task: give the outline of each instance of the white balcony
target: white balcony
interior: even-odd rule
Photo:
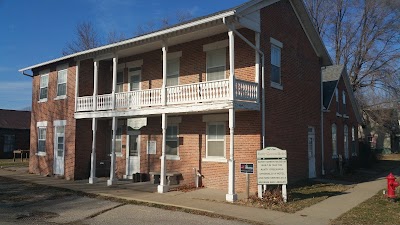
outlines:
[[[242,102],[258,104],[259,94],[259,85],[256,83],[240,80],[234,80],[225,79],[214,81],[204,82],[173,86],[165,87],[165,100],[163,100],[163,89],[161,88],[143,90],[137,91],[115,93],[115,110],[122,110],[137,109],[145,107],[166,106],[173,105],[199,103],[198,104],[223,101]],[[103,94],[95,97],[91,96],[77,97],[76,112],[98,111],[113,110],[113,98],[112,94]]]

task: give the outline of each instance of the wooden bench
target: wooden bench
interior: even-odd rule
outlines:
[[[167,184],[170,185],[175,185],[179,184],[179,178],[182,174],[178,172],[167,172],[166,174]],[[161,173],[159,172],[149,172],[150,176],[150,179],[151,183],[155,184],[159,184],[160,183],[160,179]]]
[[[21,158],[21,162],[23,162],[23,156],[25,153],[25,159],[29,159],[28,158],[30,151],[31,150],[25,150],[17,149],[19,150],[14,150],[13,153],[14,155],[13,160],[15,163],[16,155],[16,154],[20,154]]]

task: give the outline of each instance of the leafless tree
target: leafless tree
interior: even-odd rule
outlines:
[[[400,58],[400,1],[396,0],[304,0],[317,29],[327,46],[330,53],[336,64],[343,64],[347,66],[354,91],[358,91],[365,87],[373,87],[400,90],[400,86],[393,86],[399,78]]]
[[[63,55],[67,55],[78,52],[90,49],[101,46],[101,39],[98,33],[95,28],[91,22],[81,22],[83,23],[79,23],[76,27],[76,36],[74,40],[70,42],[68,42],[66,46],[63,50],[62,53]]]
[[[115,31],[117,30],[113,30],[109,32],[107,36],[107,44],[110,44],[125,40],[126,38],[124,34],[120,32]]]

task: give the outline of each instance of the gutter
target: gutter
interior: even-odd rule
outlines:
[[[25,73],[25,70],[23,70],[22,73],[23,75],[33,78],[35,76]]]
[[[241,34],[237,31],[233,25],[227,23],[226,18],[225,16],[223,19],[223,23],[230,29],[240,38],[252,48],[258,52],[261,56],[261,86],[262,92],[261,96],[262,114],[262,149],[266,147],[265,120],[265,92],[264,73],[265,64],[264,57],[265,57],[263,52],[253,44]]]

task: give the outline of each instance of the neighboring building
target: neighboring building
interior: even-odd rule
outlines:
[[[358,153],[358,130],[359,126],[362,122],[362,119],[358,105],[353,93],[352,87],[345,67],[341,65],[334,65],[322,69],[323,83],[323,104],[324,108],[323,119],[323,125],[324,135],[323,139],[324,143],[324,170],[329,173],[338,169],[338,158],[340,154],[345,163],[348,163],[353,158],[357,157]]]
[[[0,109],[0,158],[13,158],[13,150],[21,149],[22,150],[29,150],[31,111],[20,111],[12,110]]]
[[[245,174],[240,174],[239,163],[256,163],[256,151],[268,146],[275,146],[288,151],[289,182],[321,175],[321,67],[332,65],[331,60],[301,1],[254,0],[237,7],[127,40],[74,54],[25,68],[19,71],[33,70],[33,118],[31,124],[31,156],[29,170],[33,173],[64,175],[66,179],[88,179],[91,184],[96,181],[96,169],[102,161],[111,171],[108,184],[112,185],[115,178],[132,178],[132,174],[156,172],[179,172],[181,185],[193,183],[195,178],[194,168],[202,174],[202,184],[207,187],[218,188],[227,191],[226,201],[235,201],[237,192],[245,191]],[[164,178],[157,189],[161,194],[169,189]],[[251,178],[250,189],[253,193],[257,190],[256,174]]]

